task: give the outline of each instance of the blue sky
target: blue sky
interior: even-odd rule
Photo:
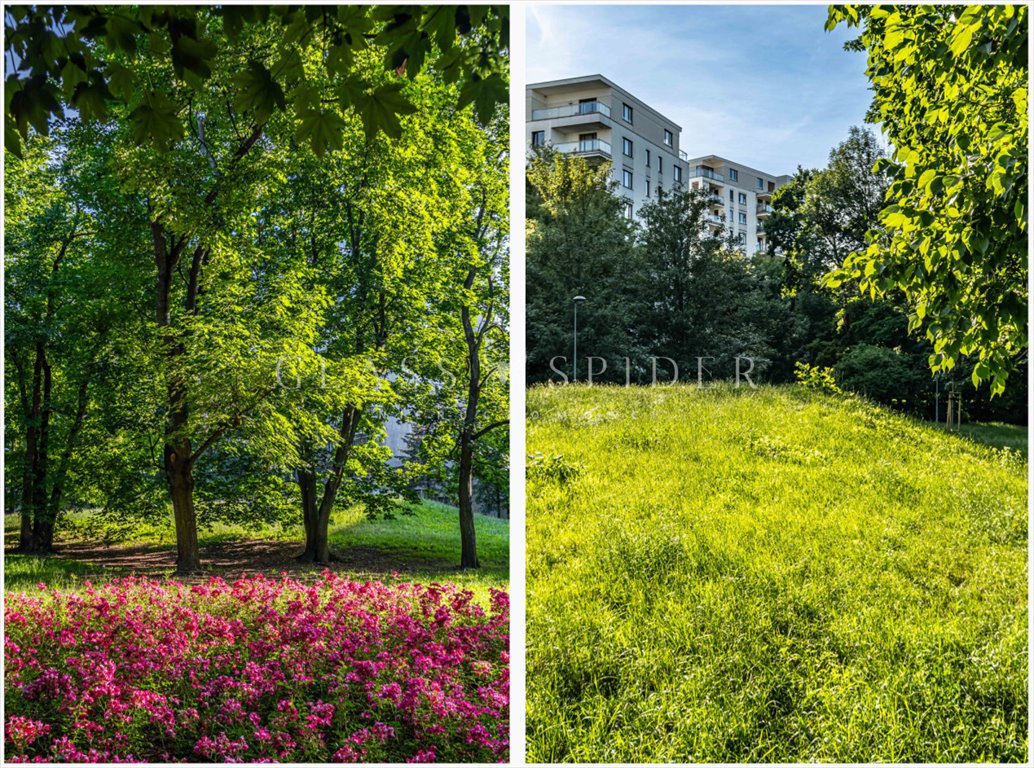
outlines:
[[[691,155],[717,154],[772,173],[792,173],[797,166],[824,167],[831,148],[845,139],[850,125],[862,125],[870,99],[865,71],[865,54],[844,51],[842,44],[857,32],[842,26],[825,33],[826,5],[535,5],[527,6],[526,78],[528,83],[587,74],[602,74],[682,126],[681,147]]]

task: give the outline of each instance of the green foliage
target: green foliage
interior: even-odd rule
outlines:
[[[841,394],[842,391],[837,384],[833,368],[826,366],[817,366],[798,361],[795,365],[795,376],[798,384],[809,389],[827,392],[831,394]]]
[[[930,379],[927,372],[913,364],[909,357],[898,350],[867,344],[860,344],[847,351],[838,361],[836,367],[836,381],[843,388],[860,394],[878,403],[908,409],[909,405],[928,393],[930,389]]]
[[[77,383],[89,377],[89,404],[68,470],[66,505],[100,507],[122,528],[166,517],[168,509],[169,448],[189,467],[199,524],[268,525],[298,512],[298,471],[336,477],[343,496],[372,514],[390,511],[412,480],[411,468],[388,466],[383,424],[417,401],[391,380],[412,348],[446,352],[462,304],[480,308],[487,293],[500,310],[487,353],[496,367],[505,356],[505,250],[497,249],[490,260],[466,235],[473,211],[487,195],[492,230],[504,244],[507,195],[505,113],[481,93],[473,110],[462,106],[467,80],[490,81],[489,96],[505,81],[506,8],[334,8],[16,9],[8,13],[12,95],[33,56],[43,56],[47,90],[57,82],[46,67],[55,45],[84,46],[85,65],[62,63],[69,77],[105,78],[114,94],[99,115],[77,108],[46,143],[43,124],[27,135],[24,161],[9,153],[8,345],[31,392],[35,343],[45,328],[52,328],[54,371],[53,444],[68,435]],[[6,497],[13,498],[24,473],[28,425],[39,418],[26,411],[7,441],[12,460]],[[49,263],[80,209],[85,235],[70,248],[58,281],[49,275]],[[24,399],[13,376],[4,395],[9,412],[18,412]],[[492,385],[486,412],[506,411],[505,388]],[[464,287],[467,269],[492,261],[489,277]],[[484,471],[506,472],[505,450],[494,450]],[[357,412],[355,435],[341,435],[342,415]],[[88,355],[94,335],[103,341],[99,353]],[[349,452],[335,462],[337,448],[354,440]],[[59,168],[64,157],[77,158],[71,171]],[[58,299],[54,313],[46,311],[48,293]]]
[[[582,465],[569,462],[561,455],[544,455],[540,452],[529,454],[526,465],[526,477],[542,480],[550,480],[560,484],[563,484],[579,476],[585,470]]]
[[[582,295],[587,299],[579,308],[579,355],[584,358],[585,351],[611,360],[635,354],[637,347],[634,324],[636,298],[628,281],[643,268],[633,244],[634,225],[623,217],[623,202],[613,193],[607,165],[593,166],[581,158],[567,156],[550,149],[539,149],[531,159],[526,172],[528,204],[526,275],[527,373],[530,382],[561,378],[549,368],[553,356],[567,357],[566,361],[556,360],[556,368],[571,375],[572,359],[573,296]]]
[[[95,472],[90,456],[95,432],[105,412],[104,394],[131,363],[135,350],[126,355],[127,339],[139,339],[143,324],[139,314],[147,306],[140,296],[145,283],[129,263],[147,242],[124,224],[132,205],[104,175],[112,154],[97,145],[98,137],[94,129],[72,125],[49,138],[33,135],[22,158],[8,157],[5,182],[5,354],[8,375],[5,396],[8,500],[16,498],[18,509],[34,523],[38,549],[46,551],[51,527],[64,507],[89,495]]]
[[[694,387],[630,388],[568,386],[528,389],[528,450],[586,467],[565,484],[529,472],[527,487],[527,709],[529,762],[1024,762],[1028,754],[1027,643],[1027,466],[1014,452],[990,447],[853,398],[836,397],[795,387],[699,390]]]
[[[640,302],[635,324],[643,345],[654,354],[668,356],[692,367],[690,375],[697,376],[699,356],[705,368],[732,372],[738,355],[753,359],[755,375],[766,373],[773,355],[772,341],[780,335],[779,325],[785,321],[785,307],[767,271],[771,265],[763,258],[753,259],[735,249],[731,238],[713,230],[705,220],[710,204],[707,191],[657,191],[656,197],[641,207],[642,224],[636,241],[645,270],[635,288]]]
[[[950,371],[963,356],[974,356],[973,383],[990,382],[992,393],[999,395],[1027,349],[1028,30],[1026,5],[917,6],[830,6],[827,30],[842,22],[863,27],[860,37],[848,46],[868,51],[868,74],[875,94],[868,118],[880,124],[895,154],[878,167],[892,179],[879,231],[873,233],[868,248],[850,257],[828,284],[832,286],[853,278],[873,297],[901,290],[909,302],[911,328],[924,330],[934,347],[929,362],[934,371]]]
[[[756,374],[770,370],[776,350],[772,342],[785,336],[789,321],[788,304],[780,295],[776,261],[762,257],[748,259],[706,220],[711,203],[706,193],[662,190],[640,208],[638,224],[627,220],[622,200],[613,193],[606,165],[595,165],[548,149],[538,149],[528,165],[527,321],[528,381],[562,381],[572,373],[573,297],[579,294],[587,299],[578,306],[578,365],[582,381],[586,377],[588,355],[607,361],[607,371],[593,380],[649,382],[654,374],[650,358],[664,356],[677,361],[681,378],[697,376],[698,357],[708,358],[702,366],[731,376],[738,354],[753,358]]]
[[[872,132],[852,127],[846,140],[831,151],[827,166],[819,170],[800,170],[774,197],[774,212],[765,225],[771,243],[784,257],[783,287],[794,306],[795,323],[783,341],[790,356],[813,365],[838,368],[837,382],[846,390],[862,393],[882,403],[919,415],[933,415],[933,389],[928,370],[929,343],[909,332],[906,301],[898,290],[875,297],[857,292],[857,283],[833,286],[827,275],[835,273],[850,256],[866,247],[868,232],[879,226],[879,216],[890,179],[876,167],[885,156]],[[886,376],[865,369],[868,365],[882,362],[892,367]]]
[[[317,154],[339,145],[344,127],[338,108],[360,114],[370,140],[380,131],[396,138],[400,135],[399,117],[415,109],[399,83],[377,83],[354,68],[355,59],[371,53],[399,81],[433,67],[446,82],[461,86],[460,108],[472,103],[479,119],[486,124],[507,96],[508,7],[504,6],[182,6],[12,6],[5,9],[5,53],[8,57],[4,143],[8,151],[18,155],[31,127],[42,134],[70,107],[84,119],[104,119],[112,109],[127,109],[136,143],[165,147],[185,134],[193,98],[207,89],[227,49],[245,44],[234,107],[261,127],[277,112],[294,114],[300,119],[297,140],[309,140]],[[338,95],[334,108],[314,107],[312,89],[329,77]],[[143,62],[155,62],[178,83],[174,97],[155,91],[154,71]]]

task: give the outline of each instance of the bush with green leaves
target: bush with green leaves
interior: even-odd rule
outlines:
[[[935,5],[830,6],[827,30],[843,22],[862,31],[847,47],[868,52],[867,72],[874,95],[867,119],[880,125],[895,153],[878,166],[892,178],[878,229],[872,232],[869,246],[848,258],[827,284],[857,279],[862,291],[873,296],[902,291],[909,302],[911,328],[923,330],[935,346],[929,361],[935,371],[950,371],[963,356],[975,359],[971,376],[974,384],[990,381],[992,393],[999,394],[1024,357],[1027,349],[1028,175],[1028,5]]]
[[[840,357],[835,368],[836,381],[841,388],[858,393],[877,403],[894,406],[903,410],[910,410],[932,386],[928,373],[914,366],[910,357],[898,350],[867,344],[859,344]]]

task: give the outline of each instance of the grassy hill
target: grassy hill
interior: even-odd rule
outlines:
[[[1027,493],[1025,451],[999,449],[865,404],[793,388],[699,390],[690,388],[534,388],[528,392],[527,691],[529,762],[750,761],[1021,761],[1027,757]]]

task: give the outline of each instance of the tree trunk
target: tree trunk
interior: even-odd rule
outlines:
[[[193,489],[194,483],[191,461],[174,448],[166,445],[165,454],[165,463],[166,475],[172,501],[177,543],[177,563],[176,574],[182,576],[196,575],[201,572],[197,533],[196,516],[193,501]]]
[[[321,504],[320,508],[317,512],[316,524],[314,534],[314,562],[321,564],[329,564],[331,560],[331,554],[329,548],[329,524],[331,513],[333,506],[333,500],[328,504]]]
[[[316,492],[316,480],[315,473],[310,470],[299,470],[297,474],[297,481],[300,488],[305,536],[305,550],[296,559],[301,562],[314,562],[316,558],[316,531],[317,527]]]
[[[33,518],[32,553],[41,555],[50,554],[52,545],[54,521],[48,516],[47,489],[49,454],[50,417],[52,409],[52,391],[53,387],[52,368],[47,360],[44,344],[39,342],[37,354],[42,360],[43,383],[42,404],[40,412],[38,442],[35,460],[35,467],[33,487]]]
[[[24,553],[32,553],[35,548],[33,531],[34,492],[38,453],[38,429],[42,399],[42,357],[39,353],[40,348],[38,344],[33,369],[31,406],[27,414],[26,427],[26,449],[23,479],[19,544],[18,551]]]
[[[80,384],[78,392],[77,409],[74,421],[70,428],[53,480],[44,518],[40,521],[39,546],[48,553],[52,548],[54,533],[54,527],[60,511],[64,487],[75,446],[84,421],[87,408],[89,379],[84,379]],[[39,512],[36,519],[39,520]]]
[[[303,485],[302,490],[303,516],[306,535],[306,550],[298,559],[304,562],[312,562],[320,564],[330,564],[332,557],[329,548],[329,524],[351,448],[354,442],[362,412],[361,408],[350,406],[344,411],[339,432],[339,441],[335,451],[330,475],[326,480],[318,509],[315,504],[316,494],[316,482],[314,474],[311,481],[311,497]],[[299,482],[301,486],[302,479],[306,472],[299,472]]]
[[[177,543],[177,575],[192,575],[200,573],[200,560],[197,535],[196,516],[193,501],[193,458],[191,441],[185,432],[188,422],[188,413],[186,383],[179,372],[184,349],[177,333],[172,330],[171,298],[172,280],[186,243],[185,237],[169,246],[164,228],[159,221],[151,221],[151,228],[157,277],[156,294],[156,322],[162,336],[169,379],[167,384],[164,459],[164,470],[172,504]]]
[[[481,387],[480,352],[483,330],[475,332],[471,319],[470,307],[465,304],[460,312],[467,346],[469,379],[465,417],[461,428],[459,474],[459,521],[461,537],[461,567],[475,569],[479,567],[476,549],[476,536],[473,514],[473,457],[476,424]],[[471,268],[463,286],[469,291],[473,285],[477,271]]]
[[[473,501],[473,439],[471,435],[465,434],[461,437],[459,472],[459,522],[461,537],[461,567],[465,569],[475,569],[480,567],[476,547],[476,534],[474,522]]]

